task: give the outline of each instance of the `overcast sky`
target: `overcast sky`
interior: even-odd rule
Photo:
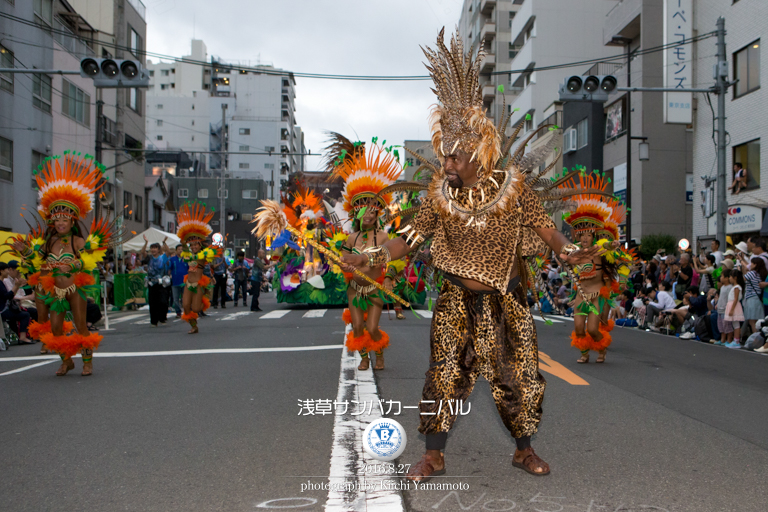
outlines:
[[[272,64],[276,67],[296,72],[360,75],[427,75],[419,45],[433,46],[441,26],[449,34],[458,23],[462,0],[142,0],[147,8],[147,51],[177,56],[188,55],[192,37],[204,40],[210,54],[229,61]],[[297,78],[296,95],[296,120],[304,131],[306,147],[316,154],[325,146],[325,130],[337,131],[352,139],[369,140],[374,136],[399,145],[406,139],[429,139],[427,112],[435,100],[430,81],[400,82],[345,81]],[[321,157],[309,157],[308,170],[319,169]]]

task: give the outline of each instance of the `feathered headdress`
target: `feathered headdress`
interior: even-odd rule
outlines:
[[[292,226],[297,227],[302,224],[317,217],[322,208],[322,199],[312,191],[301,186],[293,194],[293,198],[286,196],[281,197],[284,206],[283,210],[289,222]]]
[[[611,212],[605,222],[602,230],[598,230],[596,234],[596,238],[607,238],[611,241],[619,240],[619,225],[623,224],[626,220],[626,205],[615,199],[612,198],[607,201],[607,205],[611,211]]]
[[[582,171],[579,175],[579,186],[570,181],[562,184],[560,188],[588,191],[594,191],[599,193],[583,193],[573,197],[576,207],[575,211],[564,214],[563,221],[570,225],[576,234],[587,232],[596,233],[604,228],[606,221],[611,214],[611,208],[606,204],[604,194],[607,183],[603,176],[596,173],[588,174]]]
[[[38,211],[45,221],[49,223],[59,219],[71,219],[76,220],[84,218],[93,208],[95,191],[100,188],[100,181],[105,168],[89,155],[82,157],[77,153],[66,151],[62,157],[57,156],[46,159],[44,163],[33,172],[39,189],[38,196],[39,202]]]
[[[213,231],[209,224],[214,214],[214,210],[207,212],[205,205],[195,202],[193,203],[184,203],[180,208],[177,215],[177,220],[178,224],[177,235],[184,244],[194,240],[204,241]]]
[[[376,143],[362,150],[347,151],[334,158],[333,149],[328,158],[336,163],[332,172],[331,179],[340,178],[344,180],[344,186],[342,194],[344,210],[351,214],[363,207],[385,208],[391,200],[391,194],[378,195],[384,188],[392,185],[401,173],[403,169],[395,155]],[[359,144],[356,148],[363,147]]]
[[[458,149],[471,155],[471,161],[476,159],[486,174],[491,173],[501,154],[501,140],[497,129],[492,120],[488,118],[482,107],[482,99],[479,81],[479,72],[485,53],[481,46],[475,59],[471,57],[473,48],[465,55],[463,44],[457,30],[450,41],[450,50],[444,45],[444,27],[437,37],[437,51],[428,48],[422,49],[429,62],[426,66],[434,82],[438,103],[432,109],[430,119],[434,152],[442,162],[445,156],[456,153]]]

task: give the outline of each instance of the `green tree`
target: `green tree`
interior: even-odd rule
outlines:
[[[665,249],[667,255],[675,254],[676,248],[676,239],[671,235],[665,234],[650,234],[642,237],[640,249],[639,251],[643,258],[648,259],[653,257],[657,253],[658,249]]]

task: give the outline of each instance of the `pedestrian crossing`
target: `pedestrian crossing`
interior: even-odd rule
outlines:
[[[319,319],[327,316],[336,317],[341,316],[343,309],[312,309],[308,310],[290,309],[280,309],[267,312],[258,317],[259,320],[277,320],[282,319],[288,316],[296,317],[298,315],[305,319]],[[150,324],[148,312],[146,313],[130,314],[110,320],[110,325],[126,323],[129,322],[134,325],[146,325]],[[214,321],[235,321],[255,314],[255,312],[245,310],[226,314],[214,312],[209,313],[209,316],[215,316]],[[573,321],[573,318],[558,316],[546,316],[546,320],[539,315],[534,314],[533,317],[537,322],[545,323],[549,321],[554,324],[561,324],[567,321]],[[431,321],[433,317],[433,311],[427,310],[415,310],[415,319]],[[174,318],[173,323],[182,321]]]

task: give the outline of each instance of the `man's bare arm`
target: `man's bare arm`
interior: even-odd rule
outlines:
[[[570,264],[579,264],[589,262],[596,256],[602,255],[605,251],[601,246],[595,245],[589,248],[586,248],[567,254],[562,253],[565,246],[571,243],[562,233],[555,229],[551,228],[533,228],[539,237],[557,254],[560,261]]]

